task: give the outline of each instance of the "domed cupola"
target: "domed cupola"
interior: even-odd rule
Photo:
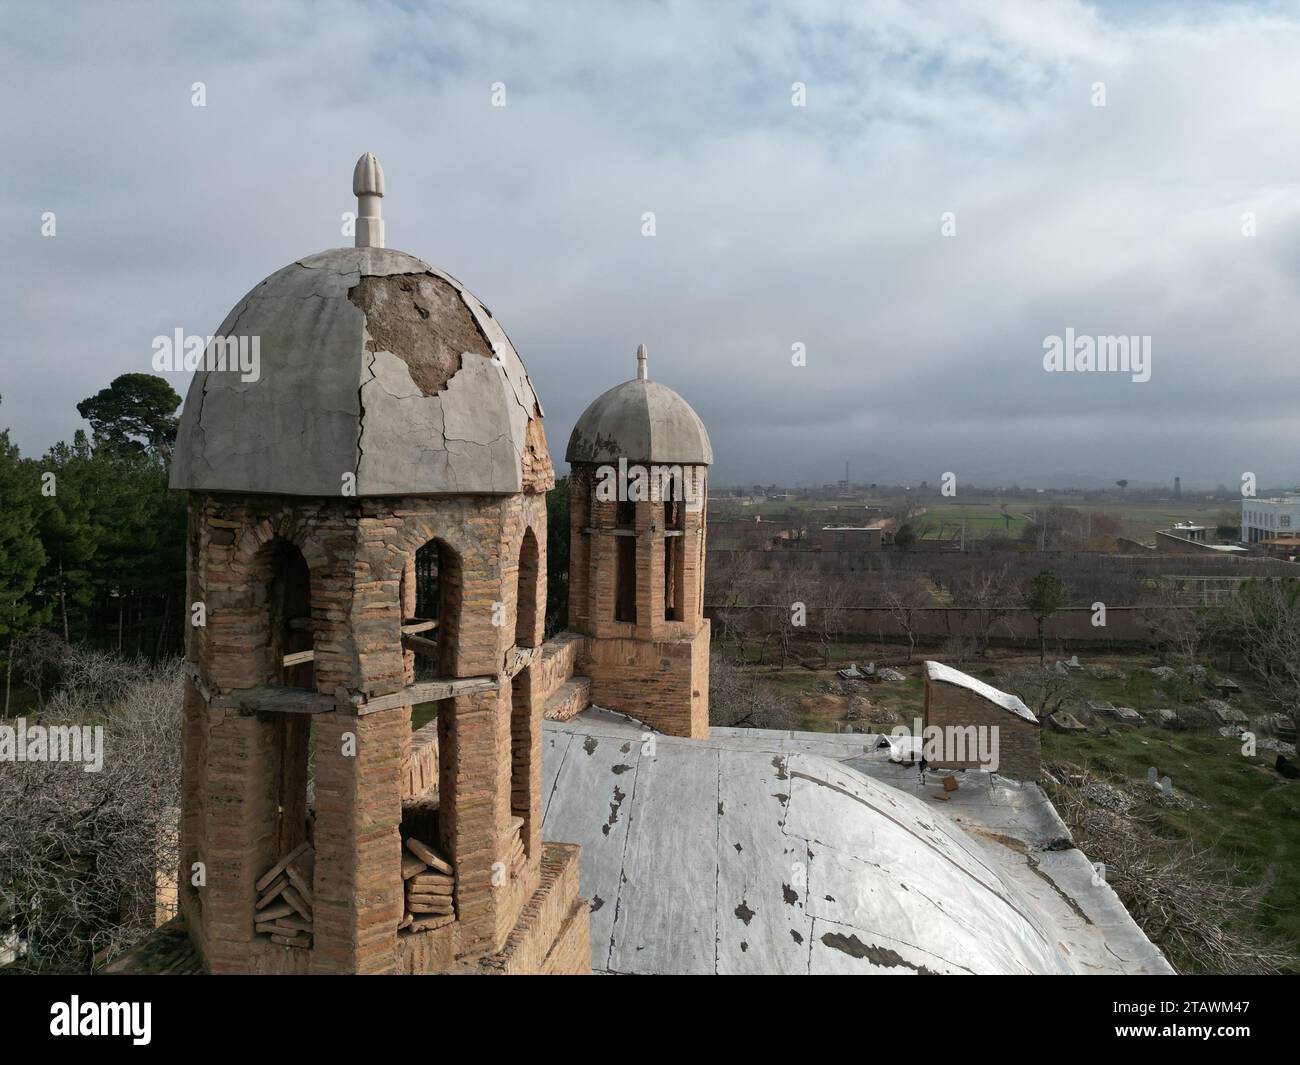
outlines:
[[[623,712],[669,734],[701,739],[708,736],[708,664],[710,625],[703,612],[707,485],[707,468],[714,459],[704,423],[677,392],[648,378],[646,348],[637,348],[637,377],[605,392],[586,409],[575,426],[565,455],[570,464],[570,626],[586,636],[590,700],[598,706]]]
[[[648,378],[646,347],[639,345],[637,376],[605,392],[590,405],[577,421],[567,448],[566,459],[571,463],[616,463],[620,460],[671,465],[710,465],[713,460],[710,441],[702,421],[688,403],[674,390]]]
[[[172,488],[307,496],[338,495],[346,474],[351,476],[350,495],[365,496],[412,494],[503,494],[547,490],[553,477],[542,428],[542,411],[519,356],[493,315],[452,276],[409,254],[385,248],[380,204],[384,194],[384,170],[369,152],[357,162],[353,184],[358,203],[354,247],[329,250],[293,262],[258,284],[228,313],[191,384],[183,412],[171,473]],[[235,343],[244,345],[244,372],[218,362]]]

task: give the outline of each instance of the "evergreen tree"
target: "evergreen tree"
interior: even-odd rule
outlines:
[[[143,452],[156,457],[169,458],[177,435],[178,419],[175,413],[181,401],[177,394],[165,380],[150,374],[128,373],[115,378],[108,387],[77,404],[77,410],[92,426],[97,444],[101,443],[119,451]]]
[[[1035,619],[1040,647],[1040,665],[1045,664],[1045,646],[1044,623],[1046,619],[1066,604],[1066,588],[1051,569],[1043,569],[1033,579],[1024,594],[1025,604]]]
[[[7,716],[9,710],[12,676],[13,643],[15,636],[43,620],[43,614],[34,608],[30,597],[45,557],[37,530],[35,515],[40,506],[40,479],[34,466],[21,458],[18,448],[10,442],[8,430],[0,431],[0,638],[5,640],[6,654],[4,709]]]
[[[95,600],[95,590],[91,566],[102,538],[93,510],[96,494],[93,454],[83,431],[77,431],[72,445],[60,443],[51,448],[41,466],[41,473],[54,473],[56,493],[44,501],[37,526],[47,559],[39,576],[37,588],[45,601],[65,642],[84,634],[86,625],[85,612]]]

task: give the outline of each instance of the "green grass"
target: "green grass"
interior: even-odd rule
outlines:
[[[1157,530],[1167,528],[1179,521],[1190,521],[1215,527],[1221,514],[1234,509],[1231,503],[1198,501],[1130,502],[1121,499],[1085,501],[1073,496],[1045,495],[1007,500],[1006,507],[1009,523],[1003,516],[999,500],[993,499],[983,502],[926,498],[925,511],[916,520],[925,530],[924,539],[949,539],[959,539],[963,519],[967,539],[979,539],[996,533],[1018,538],[1029,523],[1024,515],[1035,508],[1055,504],[1071,507],[1083,513],[1106,513],[1121,520],[1120,535],[1141,541],[1153,541]],[[760,516],[778,521],[792,511],[828,508],[831,504],[826,501],[795,500],[760,503],[749,507],[719,507],[715,514],[743,520]],[[885,513],[897,510],[909,501],[904,497],[876,497],[860,501],[882,508]]]
[[[1240,743],[1207,731],[1173,732],[1152,728],[1112,728],[1109,734],[1062,734],[1045,728],[1043,738],[1043,762],[1059,761],[1084,766],[1114,785],[1144,786],[1148,767],[1155,766],[1161,776],[1169,774],[1176,792],[1193,801],[1189,809],[1149,804],[1142,811],[1156,818],[1155,833],[1172,844],[1185,840],[1210,848],[1223,865],[1241,868],[1240,882],[1264,885],[1264,906],[1251,923],[1267,939],[1292,948],[1300,941],[1300,795],[1300,781],[1287,780],[1270,767],[1273,755],[1253,759],[1241,755]]]
[[[1143,803],[1139,812],[1154,819],[1153,832],[1171,851],[1185,840],[1207,849],[1226,867],[1239,867],[1242,882],[1264,886],[1264,906],[1248,920],[1252,929],[1267,940],[1293,950],[1300,939],[1300,781],[1286,780],[1272,768],[1273,754],[1250,759],[1241,754],[1240,742],[1220,737],[1212,727],[1174,732],[1152,726],[1133,728],[1102,719],[1086,734],[1060,733],[1049,727],[1043,729],[1043,763],[1069,763],[1087,769],[1098,778],[1142,796],[1148,767],[1171,777],[1176,793],[1192,801],[1189,808]],[[1188,692],[1180,679],[1162,680],[1143,668],[1155,662],[1148,654],[1084,655],[1088,666],[1106,665],[1123,671],[1123,677],[1098,678],[1086,673],[1074,675],[1081,699],[1148,710],[1201,704],[1215,693],[1207,684]],[[812,647],[798,647],[783,671],[769,666],[750,666],[770,689],[793,704],[801,697],[840,687],[832,671],[802,669],[799,659],[819,657]],[[908,673],[907,681],[853,684],[849,690],[893,711],[899,720],[909,722],[923,711],[920,660],[935,653],[933,648],[919,650],[910,666],[895,666]],[[884,659],[897,663],[904,657],[904,648],[864,642],[838,645],[832,650],[832,668]],[[989,662],[969,662],[958,668],[996,685],[1004,669],[1035,664],[1037,656],[1000,651]],[[841,723],[824,715],[804,713],[797,727],[811,731],[837,729]],[[1235,702],[1244,706],[1257,705],[1262,696],[1241,676],[1245,690]]]
[[[412,707],[411,727],[413,732],[437,717],[438,701],[418,703]]]

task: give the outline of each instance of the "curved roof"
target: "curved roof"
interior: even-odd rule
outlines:
[[[375,246],[333,249],[294,262],[265,279],[236,304],[216,333],[257,345],[256,373],[211,367],[197,371],[187,394],[171,471],[172,488],[317,496],[347,495],[347,473],[355,478],[354,494],[364,496],[410,494],[507,494],[549,488],[553,476],[541,426],[542,410],[518,354],[489,311],[452,276],[407,253]]]
[[[711,443],[702,421],[687,402],[673,389],[645,377],[645,353],[643,345],[637,353],[641,368],[638,377],[610,389],[594,400],[578,419],[565,452],[569,463],[616,463],[620,459],[645,463],[707,465],[713,462]]]
[[[590,900],[592,969],[612,973],[880,973],[1171,973],[1169,965],[1129,916],[1115,892],[1097,877],[1040,788],[977,771],[959,772],[960,787],[951,792],[874,752],[879,736],[718,728],[705,741],[655,735],[653,746],[644,743],[645,724],[593,707],[565,722],[546,721],[543,744],[544,838],[580,844],[581,890]]]

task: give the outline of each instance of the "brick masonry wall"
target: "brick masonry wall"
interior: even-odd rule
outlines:
[[[202,680],[187,692],[183,726],[182,906],[211,971],[296,971],[331,972],[394,972],[413,965],[420,971],[499,951],[538,884],[540,866],[541,682],[529,669],[513,686],[508,671],[517,637],[527,646],[541,645],[546,589],[545,498],[535,493],[510,497],[309,500],[196,494],[191,498],[189,585],[191,601],[205,603],[208,624],[190,630],[186,652]],[[403,897],[400,873],[402,803],[412,793],[410,707],[357,714],[351,702],[398,693],[412,678],[413,657],[401,648],[400,625],[414,610],[411,569],[416,549],[435,538],[446,546],[450,563],[440,576],[450,591],[442,629],[444,676],[495,678],[495,691],[451,699],[437,726],[442,845],[457,867],[457,922],[425,946],[397,948]],[[311,717],[316,729],[314,943],[311,952],[275,947],[253,935],[254,881],[279,859],[287,838],[280,808],[299,791],[301,728],[285,726],[282,714],[248,714],[209,706],[206,699],[277,683],[280,669],[270,648],[270,544],[279,539],[299,548],[309,571],[315,687],[340,707]],[[526,868],[505,884],[492,884],[493,867],[510,856],[512,807],[525,815]],[[521,583],[520,550],[530,529],[538,556]],[[208,885],[198,890],[188,887],[193,860],[208,866]],[[526,597],[523,626],[518,624],[520,596]],[[289,820],[302,819],[291,801]]]
[[[704,622],[693,640],[646,641],[633,639],[592,639],[586,668],[591,679],[590,702],[602,707],[628,714],[669,735],[708,738],[708,681],[709,625]]]
[[[999,765],[995,772],[1010,779],[1031,781],[1039,779],[1041,770],[1041,726],[1028,721],[963,687],[940,681],[932,681],[927,677],[925,681],[924,722],[926,726],[951,727],[976,726],[997,729]],[[938,767],[957,768],[978,767],[978,760],[968,759],[963,761],[939,761],[931,763]]]
[[[623,537],[617,527],[617,501],[596,499],[596,467],[577,465],[571,473],[570,518],[570,625],[590,639],[576,670],[591,677],[590,699],[595,704],[631,715],[668,734],[704,738],[708,736],[708,675],[709,623],[702,617],[707,516],[704,502],[697,511],[683,505],[681,536],[666,537],[659,479],[651,478],[651,499],[635,502],[636,580],[637,623],[615,622],[617,543]],[[665,620],[664,551],[677,549],[681,572],[681,617]],[[698,478],[701,493],[708,493],[703,470]]]

